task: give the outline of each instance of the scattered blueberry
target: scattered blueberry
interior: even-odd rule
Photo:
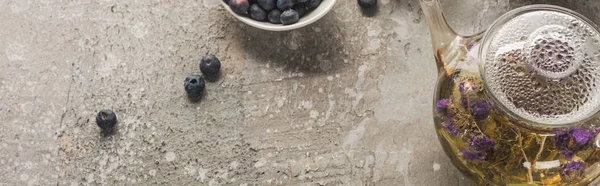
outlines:
[[[280,21],[285,25],[287,25],[292,24],[298,22],[299,18],[299,13],[292,9],[290,9],[285,11],[281,14]]]
[[[258,4],[266,11],[268,11],[273,10],[276,6],[276,0],[258,0]]]
[[[281,11],[277,9],[275,9],[271,10],[268,14],[268,18],[269,22],[276,24],[280,24],[281,23],[280,19],[281,15]]]
[[[199,66],[201,71],[209,81],[216,81],[218,77],[221,66],[220,60],[216,57],[213,55],[208,55],[201,59]],[[261,20],[265,19],[266,17],[265,13],[263,11],[262,15],[263,17]],[[259,9],[258,6],[254,6]]]
[[[265,11],[261,8],[260,8],[258,4],[252,4],[249,9],[248,12],[251,18],[255,20],[260,21],[265,20],[267,16]]]
[[[376,6],[377,6],[377,0],[358,0],[358,3],[360,7],[365,8],[372,8]]]
[[[294,3],[294,0],[277,0],[277,8],[283,11],[284,11],[292,7],[293,7]]]
[[[304,16],[306,11],[306,7],[304,3],[299,3],[295,4],[292,8],[294,10],[298,12],[299,17],[300,17]]]
[[[189,98],[193,101],[198,101],[202,97],[205,87],[205,82],[203,78],[201,76],[197,75],[190,75],[185,79],[184,83],[185,89]]]
[[[96,122],[99,127],[104,131],[112,130],[115,126],[117,122],[117,118],[116,114],[112,111],[108,109],[104,109],[99,112],[96,117]]]
[[[322,0],[309,0],[304,4],[306,4],[306,8],[310,10],[317,8],[320,5],[321,1]]]
[[[239,14],[246,15],[247,15],[248,10],[250,6],[248,0],[229,0],[229,3],[228,3],[231,9],[235,12]]]

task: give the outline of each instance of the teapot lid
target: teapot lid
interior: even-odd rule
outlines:
[[[567,9],[550,5],[532,5],[516,9],[504,15],[495,22],[485,35],[479,53],[479,69],[488,94],[493,99],[510,114],[529,123],[546,127],[561,127],[580,123],[596,115],[600,109],[600,33],[598,28],[594,23],[577,13]]]

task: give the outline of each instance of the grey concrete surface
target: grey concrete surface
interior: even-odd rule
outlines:
[[[372,18],[362,13],[354,0],[340,0],[333,10],[320,21],[299,30],[278,33],[262,31],[245,25],[236,20],[221,7],[218,0],[0,0],[0,185],[355,185],[469,185],[444,154],[434,133],[431,106],[436,73],[426,22],[416,0],[380,0],[379,10]],[[449,21],[460,33],[475,33],[485,28],[496,18],[512,8],[537,2],[529,1],[487,0],[443,1]],[[217,55],[223,63],[223,75],[218,82],[207,84],[206,97],[199,103],[189,103],[183,89],[183,79],[190,74],[199,73],[198,60],[208,52]],[[94,121],[95,114],[103,108],[113,109],[119,117],[118,132],[113,136],[104,139]],[[557,1],[549,2],[576,9],[599,23],[600,1]]]

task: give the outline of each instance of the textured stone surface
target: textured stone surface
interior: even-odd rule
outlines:
[[[221,7],[218,0],[163,0],[141,1],[93,0],[66,1],[49,0],[0,0],[0,148],[0,185],[301,185],[469,185],[444,154],[434,133],[431,106],[436,72],[425,19],[416,0],[380,0],[379,11],[370,17],[362,13],[354,0],[340,0],[332,12],[316,23],[295,31],[276,33],[263,31],[247,26],[236,20]],[[547,1],[468,0],[459,2],[443,1],[450,22],[460,33],[475,33],[490,25],[501,14],[515,7]],[[196,104],[187,101],[182,81],[189,74],[199,73],[198,62],[207,52],[217,55],[223,63],[223,75],[217,83],[208,83],[205,99]],[[103,108],[113,109],[117,113],[119,121],[117,134],[103,139],[94,120],[95,114]],[[549,2],[573,8],[600,23],[600,3],[596,1],[556,1]]]

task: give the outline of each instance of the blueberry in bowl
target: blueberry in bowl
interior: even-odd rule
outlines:
[[[337,0],[222,0],[222,4],[227,11],[242,22],[257,28],[270,31],[287,31],[303,27],[312,23],[318,20],[328,13],[332,8]]]

